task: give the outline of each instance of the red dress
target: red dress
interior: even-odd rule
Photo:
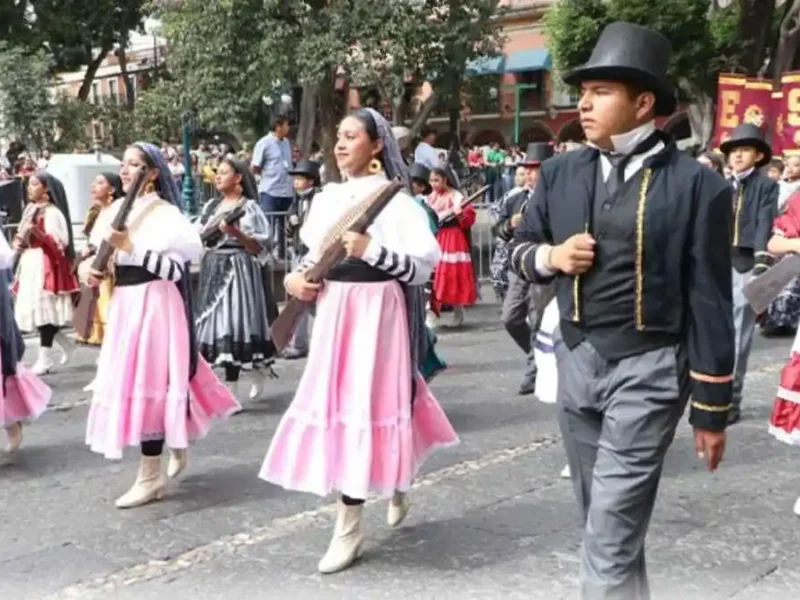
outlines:
[[[769,429],[770,433],[780,440],[793,445],[800,445],[800,330],[799,328],[792,346],[790,358],[781,373],[779,386],[770,421]],[[775,234],[784,236],[788,238],[800,238],[800,192],[796,192],[787,200],[785,212],[775,220]]]
[[[44,290],[53,294],[73,293],[79,290],[79,283],[73,271],[73,266],[59,244],[53,236],[45,232],[44,215],[40,213],[34,224],[35,231],[31,234],[29,244],[30,248],[41,248],[44,256]],[[17,291],[15,282],[13,293]]]
[[[472,250],[468,234],[476,219],[476,212],[471,205],[465,207],[452,224],[441,227],[437,235],[442,254],[434,275],[433,291],[436,302],[454,306],[462,306],[474,304],[477,298],[476,281],[472,261]],[[443,194],[434,192],[428,197],[428,202],[440,218],[457,204],[463,203],[463,196],[455,190],[449,190]]]

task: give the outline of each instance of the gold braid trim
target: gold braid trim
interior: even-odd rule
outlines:
[[[714,413],[719,413],[728,412],[734,405],[731,403],[724,405],[711,405],[697,402],[693,400],[691,403],[691,406],[696,409]]]
[[[649,168],[644,171],[640,187],[636,226],[636,246],[635,269],[636,284],[635,293],[635,318],[637,330],[643,331],[645,327],[643,312],[643,272],[644,250],[644,235],[645,213],[647,194],[653,171]]]

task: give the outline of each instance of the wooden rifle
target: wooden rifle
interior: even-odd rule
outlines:
[[[32,238],[37,237],[41,233],[36,224],[46,205],[38,205],[31,212],[30,217],[26,222],[22,224],[19,230],[21,233],[18,240],[19,245],[17,250],[14,251],[13,270],[16,271],[23,250],[29,247]]]
[[[97,288],[82,286],[79,297],[73,312],[73,326],[78,334],[85,339],[90,337],[95,317],[98,293]],[[145,181],[146,169],[141,169],[136,176],[112,222],[112,229],[119,231],[125,230],[127,220],[133,208],[134,203]],[[94,255],[90,268],[105,275],[108,269],[108,264],[115,249],[107,240],[103,240]]]
[[[318,283],[324,280],[333,267],[346,258],[346,251],[342,242],[342,235],[348,231],[364,233],[398,192],[405,188],[405,183],[399,179],[387,183],[345,213],[341,219],[333,226],[325,239],[331,241],[323,246],[322,255],[317,263],[304,272],[305,279],[312,283]],[[311,303],[291,297],[272,325],[271,330],[272,340],[279,352],[289,344],[303,316],[309,308]]]
[[[472,204],[489,189],[490,185],[486,185],[466,199],[461,205],[462,209]],[[454,209],[450,209],[440,217],[439,222],[440,227],[448,225],[455,221],[457,217],[455,213]]]
[[[200,235],[202,243],[207,246],[215,245],[223,235],[220,230],[220,226],[223,221],[228,225],[233,225],[240,220],[246,211],[247,199],[243,198],[231,209],[222,213],[215,215],[204,228]]]

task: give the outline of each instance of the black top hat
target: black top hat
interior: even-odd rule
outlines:
[[[671,52],[671,44],[667,37],[641,26],[625,22],[616,22],[608,25],[602,32],[586,64],[566,74],[563,78],[567,84],[576,86],[587,80],[610,80],[637,84],[654,93],[656,98],[655,107],[657,115],[664,116],[671,114],[675,109],[677,103],[674,90],[667,75]]]
[[[307,176],[313,180],[315,186],[320,186],[320,165],[318,162],[308,159],[303,159],[298,161],[294,168],[288,172],[291,176],[298,175]]]
[[[430,194],[432,190],[429,180],[430,178],[430,170],[421,163],[413,163],[410,167],[408,173],[410,180],[417,180],[425,185],[425,194]]]
[[[520,164],[524,166],[539,166],[541,163],[554,155],[554,148],[550,143],[544,142],[534,142],[528,144],[526,155]]]
[[[758,168],[768,163],[772,157],[772,151],[770,146],[766,141],[764,133],[758,126],[750,123],[743,123],[736,127],[729,138],[720,144],[720,149],[727,157],[733,149],[738,147],[747,146],[753,147],[764,155],[761,161],[756,164]]]

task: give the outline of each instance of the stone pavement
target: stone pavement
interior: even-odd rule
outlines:
[[[314,571],[332,533],[332,500],[286,492],[257,479],[259,467],[281,413],[288,404],[303,364],[283,362],[265,400],[248,404],[247,411],[222,424],[191,450],[189,468],[163,502],[127,512],[115,510],[112,501],[132,483],[138,458],[133,450],[119,463],[88,453],[82,442],[87,409],[82,387],[92,377],[95,349],[80,348],[74,365],[47,377],[56,394],[56,407],[26,431],[25,446],[11,462],[0,460],[0,599],[85,598],[136,600],[277,599],[559,599],[576,597],[580,533],[570,483],[557,477],[565,462],[552,407],[515,394],[524,361],[498,322],[499,306],[485,304],[468,311],[465,328],[441,334],[440,349],[452,367],[432,385],[462,439],[461,446],[434,454],[417,480],[408,521],[395,531],[385,526],[385,502],[370,502],[365,510],[367,543],[363,562],[345,573],[323,577]],[[730,431],[727,459],[716,474],[708,474],[694,456],[690,428],[684,422],[670,453],[648,541],[648,556],[655,600],[694,599],[778,600],[800,598],[800,522],[790,510],[800,491],[799,453],[769,438],[765,429],[780,367],[791,341],[758,339],[753,354],[743,421]]]

